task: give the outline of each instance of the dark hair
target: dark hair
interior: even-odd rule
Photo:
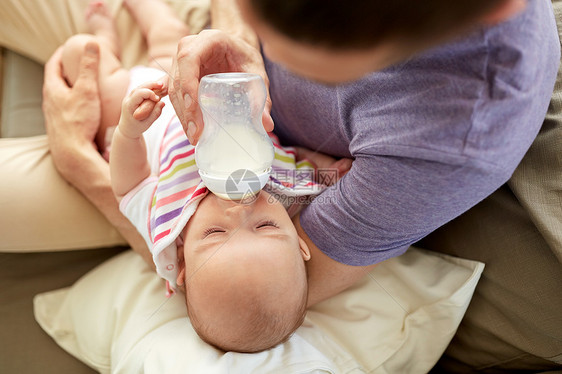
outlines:
[[[297,42],[342,50],[359,49],[374,47],[382,41],[393,40],[407,41],[411,43],[423,43],[449,35],[453,31],[467,27],[473,20],[500,5],[504,0],[299,0],[249,0],[255,14],[277,31]]]

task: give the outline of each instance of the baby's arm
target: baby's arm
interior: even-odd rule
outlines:
[[[110,169],[113,192],[119,200],[127,193],[150,175],[151,171],[147,158],[145,141],[142,135],[160,115],[164,105],[157,93],[161,94],[163,90],[162,83],[147,83],[135,89],[123,100],[120,120],[113,136],[112,147],[110,158]]]

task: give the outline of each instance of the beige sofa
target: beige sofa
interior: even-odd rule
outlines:
[[[24,374],[31,373],[72,373],[76,374],[96,372],[65,352],[46,334],[36,322],[33,315],[32,299],[38,293],[72,285],[78,278],[97,265],[112,256],[121,252],[124,248],[117,247],[104,249],[73,251],[30,253],[0,253],[0,318],[1,322],[0,335],[0,372]],[[2,89],[3,95],[0,110],[1,119],[0,136],[5,137],[24,137],[45,134],[41,109],[41,90],[43,75],[43,67],[39,64],[8,50],[3,49],[2,54]]]
[[[74,218],[65,215],[62,220],[76,219],[85,213],[97,229],[75,232],[72,238],[57,239],[62,232],[50,232],[49,226],[33,218],[33,208],[18,213],[17,217],[4,216],[0,224],[0,373],[93,373],[96,372],[61,349],[38,325],[33,316],[33,297],[39,293],[72,285],[79,278],[97,265],[125,249],[125,242],[103,217],[75,190],[59,178],[52,178],[54,173],[44,137],[39,136],[31,148],[35,153],[28,158],[32,179],[21,182],[10,180],[10,172],[19,161],[9,161],[22,155],[18,149],[12,156],[10,148],[5,152],[9,166],[5,168],[0,180],[8,190],[21,196],[31,193],[41,195],[41,183],[46,171],[62,193],[74,200],[70,203]],[[11,147],[17,140],[36,136],[45,134],[41,104],[43,73],[43,64],[53,51],[71,35],[85,31],[84,18],[84,2],[65,0],[22,2],[15,0],[1,3],[0,12],[0,101],[0,138],[14,138],[14,142],[4,142],[2,147]],[[123,63],[129,66],[146,61],[146,50],[140,31],[128,13],[122,6],[122,0],[109,0],[110,7],[117,20],[119,33],[124,44]],[[171,1],[170,2],[180,18],[196,33],[208,23],[209,0]],[[46,193],[44,198],[32,196],[30,200],[42,213],[52,211],[54,206],[49,200],[50,194]],[[12,201],[16,199],[8,194],[0,197],[0,211],[16,213]],[[60,225],[55,211],[50,217]],[[34,60],[13,52],[20,51]],[[88,224],[76,225],[88,229]]]

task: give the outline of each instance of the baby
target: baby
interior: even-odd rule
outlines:
[[[170,69],[179,39],[187,34],[185,26],[160,0],[125,0],[125,4],[138,23],[147,41],[149,55],[153,57],[149,67],[135,67],[129,71],[122,68],[119,59],[119,43],[113,20],[102,1],[92,1],[88,7],[87,20],[93,35],[76,35],[66,42],[63,55],[63,71],[70,86],[75,82],[81,55],[87,43],[94,41],[100,45],[100,67],[99,82],[102,107],[102,121],[96,140],[102,154],[108,156],[111,143],[110,164],[112,185],[123,213],[133,222],[148,244],[158,273],[172,289],[185,292],[187,311],[194,329],[203,340],[225,351],[256,352],[271,348],[284,341],[298,328],[304,319],[307,300],[307,284],[305,263],[311,256],[305,242],[298,236],[287,209],[294,214],[298,205],[284,199],[285,206],[276,197],[298,197],[317,194],[324,188],[312,181],[310,170],[303,167],[307,162],[296,163],[294,148],[281,148],[275,137],[276,155],[273,167],[277,175],[290,176],[290,180],[271,178],[266,187],[252,202],[243,204],[221,199],[208,192],[198,175],[194,157],[194,148],[187,139],[166,95],[165,71]],[[335,160],[329,157],[308,152],[322,166],[331,166]],[[340,171],[350,166],[338,163]],[[294,175],[300,173],[297,184]],[[110,133],[114,133],[110,143]]]

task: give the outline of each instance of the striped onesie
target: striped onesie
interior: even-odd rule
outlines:
[[[195,147],[190,144],[167,96],[165,106],[160,116],[143,135],[147,146],[147,154],[152,174],[126,194],[120,204],[120,210],[135,226],[145,240],[151,252],[159,275],[175,289],[177,274],[177,248],[181,241],[179,237],[201,200],[209,193],[199,175],[195,160]],[[281,147],[277,138],[271,135],[275,148],[275,156],[269,181],[264,188],[279,199],[291,215],[296,214],[308,197],[318,195],[325,187],[312,181],[314,167],[309,161],[295,162],[295,149],[288,147]],[[138,66],[131,69],[129,91],[143,83],[160,78],[164,73],[156,69]]]

